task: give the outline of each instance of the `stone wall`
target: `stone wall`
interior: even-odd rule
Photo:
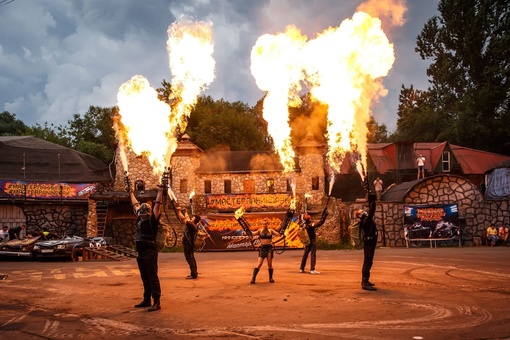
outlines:
[[[87,223],[87,203],[83,204],[44,204],[46,205],[39,204],[21,205],[20,207],[23,211],[26,217],[26,230],[27,234],[31,234],[36,228],[41,228],[46,227],[51,232],[61,236],[77,236],[86,237],[87,233],[86,229]]]
[[[459,217],[466,222],[462,229],[462,237],[464,244],[469,245],[473,244],[473,238],[484,234],[491,222],[497,225],[510,222],[509,200],[485,201],[478,188],[465,178],[451,175],[441,175],[432,177],[420,182],[407,192],[402,202],[378,202],[375,217],[375,221],[379,230],[379,244],[391,247],[400,247],[406,245],[404,235],[403,224],[404,206],[408,205],[459,204]],[[346,204],[346,209],[348,216],[348,220],[354,220],[354,212],[358,209],[367,207],[366,201]]]

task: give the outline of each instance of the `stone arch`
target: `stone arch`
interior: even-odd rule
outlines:
[[[430,177],[418,182],[413,186],[409,188],[403,198],[403,202],[407,204],[437,204],[458,203],[459,205],[478,206],[483,202],[483,195],[475,185],[464,177],[453,175],[439,175]]]

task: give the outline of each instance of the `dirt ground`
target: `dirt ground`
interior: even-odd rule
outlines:
[[[254,251],[210,253],[198,253],[199,279],[185,280],[188,269],[182,253],[160,253],[159,270],[163,293],[162,310],[154,312],[132,308],[142,298],[142,288],[135,260],[121,261],[88,261],[80,262],[4,260],[0,262],[0,275],[8,275],[0,284],[2,295],[0,302],[0,339],[82,339],[97,338],[120,339],[146,338],[157,339],[510,339],[510,247],[442,247],[434,248],[377,248],[371,279],[379,290],[375,292],[360,290],[362,251],[352,250],[318,251],[317,267],[320,275],[298,272],[302,250],[288,250],[274,257],[275,284],[269,283],[266,263],[262,268],[255,285],[249,283],[257,255]]]

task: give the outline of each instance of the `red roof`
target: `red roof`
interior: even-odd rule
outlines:
[[[431,173],[442,160],[443,151],[447,150],[451,150],[456,161],[459,163],[464,175],[474,174],[483,174],[487,171],[506,161],[510,161],[510,156],[507,156],[450,144],[446,142],[429,142],[425,143],[412,143],[412,155],[398,155],[396,144],[390,143],[374,143],[368,144],[368,153],[379,173],[383,174],[391,170],[399,169],[402,165],[398,164],[398,160],[406,157],[413,157],[413,167],[417,167],[414,161],[421,153],[426,158],[425,165],[425,170]]]

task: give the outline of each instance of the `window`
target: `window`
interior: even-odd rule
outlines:
[[[231,193],[231,180],[224,180],[224,193],[227,194]]]
[[[187,193],[188,191],[188,184],[187,186],[188,182],[187,179],[181,179],[180,182],[180,193]]]
[[[274,193],[275,191],[274,184],[274,180],[272,179],[267,179],[266,182],[267,187],[268,191],[268,193]]]
[[[255,193],[255,184],[254,180],[245,180],[243,184],[244,184],[244,193]]]
[[[204,190],[205,194],[210,194],[212,192],[211,187],[211,180],[204,180]]]
[[[145,184],[143,180],[136,180],[134,185],[134,189],[137,190],[145,190]]]
[[[313,177],[312,180],[312,190],[319,190],[319,177]]]
[[[292,188],[291,182],[288,178],[286,181],[286,191],[289,192],[293,191]]]
[[[443,172],[449,172],[450,170],[450,152],[448,151],[444,151],[442,155],[442,164]]]

